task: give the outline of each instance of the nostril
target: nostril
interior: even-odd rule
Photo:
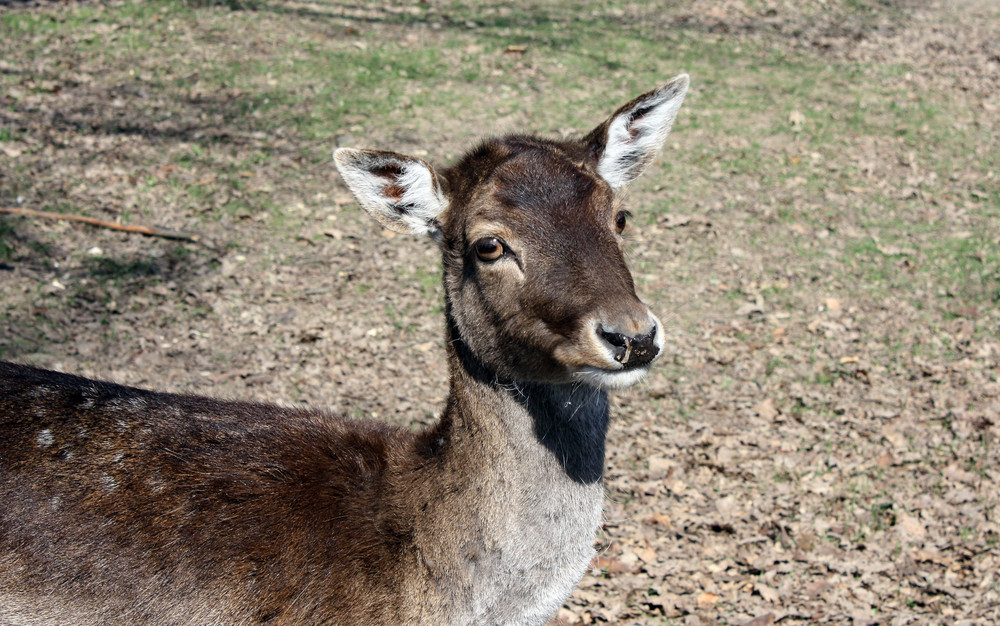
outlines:
[[[604,339],[613,346],[620,347],[624,347],[627,345],[628,341],[627,337],[623,334],[605,331],[602,327],[599,332]]]
[[[624,364],[627,360],[630,352],[628,338],[622,334],[607,331],[600,327],[598,329],[599,334],[613,349],[612,351],[614,360]]]
[[[639,367],[649,364],[658,354],[659,350],[655,343],[656,329],[655,325],[646,335],[633,337],[618,333],[608,331],[601,327],[597,328],[599,335],[611,346],[614,360],[622,364],[626,368]]]

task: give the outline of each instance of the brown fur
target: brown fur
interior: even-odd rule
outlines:
[[[615,227],[621,198],[597,173],[604,124],[582,142],[555,142],[519,135],[486,142],[440,173],[416,159],[386,152],[350,151],[338,154],[338,164],[366,209],[389,228],[432,233],[443,250],[450,394],[439,423],[419,433],[317,411],[147,391],[0,361],[0,624],[539,624],[555,611],[588,564],[600,511],[608,399],[604,387],[635,382],[660,350],[662,330],[636,296]],[[479,260],[475,243],[486,236],[503,242],[504,256]],[[618,342],[641,342],[641,349],[615,352]]]

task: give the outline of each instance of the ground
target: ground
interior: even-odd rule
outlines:
[[[629,249],[639,291],[668,326],[667,352],[645,384],[617,395],[607,463],[608,503],[594,566],[554,621],[560,624],[979,624],[1000,622],[1000,144],[1000,10],[992,0],[685,0],[658,8],[630,2],[463,3],[433,0],[416,4],[272,1],[20,2],[0,2],[0,207],[55,211],[188,233],[194,241],[146,237],[69,222],[0,214],[0,357],[165,390],[316,405],[418,428],[434,420],[446,392],[439,264],[431,242],[386,233],[364,217],[333,170],[329,151],[338,144],[395,149],[444,164],[487,133],[534,131],[554,137],[586,132],[625,101],[684,70],[693,86],[663,156],[630,193],[634,220]]]

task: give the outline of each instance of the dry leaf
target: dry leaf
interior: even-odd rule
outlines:
[[[629,571],[633,570],[638,564],[639,558],[635,551],[627,549],[623,551],[619,560],[622,565]]]
[[[757,584],[755,588],[761,597],[766,601],[773,604],[779,601],[779,594],[775,589],[763,584]]]
[[[16,158],[20,156],[24,152],[23,148],[19,145],[15,144],[5,144],[2,146],[0,146],[0,150],[9,158]]]
[[[756,406],[755,411],[758,416],[766,420],[772,420],[779,415],[779,412],[775,406],[773,400],[770,398],[765,398]]]
[[[657,550],[647,547],[638,549],[635,552],[639,559],[643,562],[649,564],[655,563],[658,559]]]
[[[669,474],[673,472],[676,466],[676,461],[662,456],[653,456],[648,459],[649,470],[651,473],[660,474],[664,473]]]
[[[581,623],[581,616],[565,607],[561,607],[557,613],[552,623],[555,626],[572,626],[570,625]]]
[[[806,586],[804,593],[807,599],[814,600],[820,596],[824,592],[832,586],[831,584],[825,581],[816,581]]]
[[[591,568],[593,570],[601,570],[606,571],[610,575],[627,573],[629,569],[623,562],[611,557],[598,556],[592,561]]]
[[[722,598],[718,595],[710,592],[701,592],[697,598],[697,603],[700,608],[707,608],[715,605]]]
[[[942,556],[938,551],[931,548],[915,550],[910,553],[910,557],[917,562],[929,562],[944,566],[949,566],[949,560],[942,557]]]
[[[657,513],[643,520],[648,524],[660,526],[668,528],[672,525],[672,520],[666,513]]]
[[[899,516],[899,528],[905,538],[912,539],[923,538],[926,534],[926,529],[922,523],[917,519],[909,514],[904,513]]]
[[[980,481],[980,477],[977,474],[961,469],[957,464],[953,463],[945,468],[944,475],[951,480],[971,484],[976,484]]]

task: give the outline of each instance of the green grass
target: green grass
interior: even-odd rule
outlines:
[[[962,233],[961,237],[948,236],[933,225],[907,225],[893,223],[891,228],[882,228],[881,244],[870,238],[852,241],[847,247],[846,254],[855,268],[855,277],[861,279],[860,284],[875,290],[888,288],[893,291],[904,291],[929,285],[944,305],[950,307],[952,299],[962,306],[1000,306],[1000,250],[990,238],[988,233]],[[904,252],[892,254],[895,248]],[[913,234],[918,234],[920,239],[913,239]]]
[[[906,62],[872,66],[802,50],[790,51],[762,31],[758,37],[731,37],[700,26],[688,26],[668,9],[649,11],[627,1],[567,3],[565,0],[544,0],[520,7],[482,6],[460,1],[394,6],[372,18],[401,28],[398,38],[369,27],[357,3],[327,1],[308,9],[275,0],[152,0],[119,4],[80,4],[55,10],[9,11],[0,16],[0,38],[23,58],[45,58],[50,53],[78,59],[87,68],[102,68],[101,83],[127,93],[143,91],[147,97],[128,99],[143,126],[138,131],[158,132],[161,127],[194,129],[165,137],[175,143],[166,158],[181,172],[162,175],[159,163],[136,164],[143,193],[210,219],[269,216],[269,226],[294,237],[301,221],[284,213],[272,189],[255,189],[247,178],[263,168],[277,168],[275,178],[294,182],[329,166],[329,150],[346,133],[360,142],[398,143],[396,134],[424,142],[433,161],[451,155],[450,145],[480,137],[498,117],[524,113],[533,131],[588,130],[627,99],[684,70],[692,74],[693,86],[677,124],[679,151],[670,147],[654,174],[636,184],[651,225],[661,213],[692,209],[703,198],[720,198],[722,211],[738,216],[760,202],[772,205],[769,218],[750,216],[745,221],[745,240],[755,246],[773,245],[776,234],[786,245],[785,258],[803,270],[833,283],[849,283],[873,297],[887,294],[909,300],[941,317],[962,308],[996,306],[1000,300],[1000,254],[993,233],[1000,221],[999,153],[975,123],[978,113],[956,97],[912,89],[901,78],[916,69]],[[876,0],[833,0],[816,17],[863,28],[878,18],[904,19],[902,12]],[[888,145],[902,158],[915,158],[911,169],[877,163],[888,189],[865,179],[861,164],[840,157],[860,145]],[[66,67],[44,65],[28,84],[14,72],[0,75],[0,85],[38,84],[63,77]],[[963,210],[969,221],[960,229],[940,217],[927,218],[927,207],[950,202]],[[827,245],[817,245],[815,232],[828,229],[836,236],[853,228],[857,236],[844,237],[838,258]],[[17,163],[0,193],[20,195],[29,183]],[[272,138],[282,138],[299,152],[289,160],[273,149]],[[790,308],[802,297],[794,284],[779,295]],[[78,132],[98,134],[123,131],[107,118],[100,128]],[[955,182],[952,177],[957,168],[973,173],[977,183]],[[21,139],[21,130],[0,128],[0,142]],[[713,250],[685,250],[692,261],[709,259]],[[438,276],[415,276],[426,293]],[[253,136],[257,144],[239,153],[239,142]],[[886,254],[890,246],[914,250],[908,255]],[[0,231],[0,257],[12,254]],[[723,279],[723,272],[683,280]],[[902,198],[901,190],[911,185],[918,196]],[[838,194],[847,200],[826,202],[827,194]],[[972,236],[955,237],[955,230],[970,230]],[[20,108],[18,95],[7,106]]]
[[[90,7],[82,7],[72,12],[55,14],[41,11],[29,12],[10,11],[0,14],[0,32],[4,37],[17,38],[22,38],[30,36],[41,36],[66,32],[71,29],[79,27],[92,19],[95,13]]]

